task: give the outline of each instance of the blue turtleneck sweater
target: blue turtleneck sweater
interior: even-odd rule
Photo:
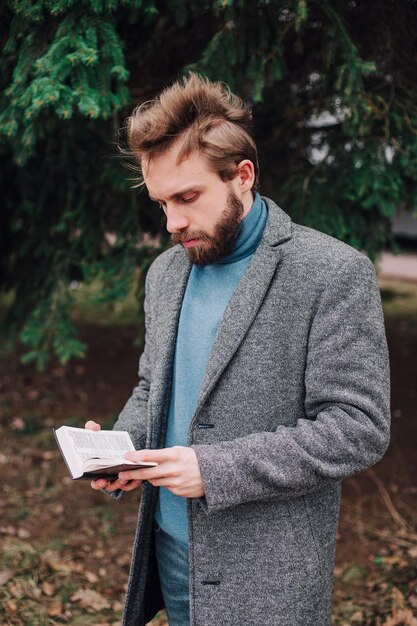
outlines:
[[[267,206],[256,191],[252,207],[240,224],[238,236],[232,253],[216,263],[204,266],[193,265],[188,281],[181,308],[174,359],[172,385],[165,447],[170,447],[175,445],[188,446],[188,429],[196,405],[209,356],[224,311],[239,281],[249,264],[262,236],[267,217]],[[187,499],[173,494],[161,486],[155,516],[156,521],[161,528],[175,539],[188,544]]]

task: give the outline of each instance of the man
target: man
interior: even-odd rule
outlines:
[[[129,121],[129,143],[139,162],[148,193],[164,210],[174,246],[157,258],[146,277],[146,340],[139,366],[139,382],[114,427],[129,431],[138,451],[125,455],[131,460],[157,461],[157,467],[121,473],[117,482],[96,481],[91,485],[117,496],[144,483],[123,622],[127,626],[144,625],[164,605],[167,609],[170,626],[328,626],[341,481],[379,461],[389,442],[389,382],[388,359],[380,297],[373,266],[366,256],[329,236],[294,223],[273,201],[257,194],[258,170],[256,147],[251,135],[251,116],[245,105],[222,85],[192,75],[161,93],[159,98],[136,109]],[[89,422],[87,428],[98,429],[99,425]]]

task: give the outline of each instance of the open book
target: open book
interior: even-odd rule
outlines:
[[[102,477],[112,481],[118,478],[118,472],[122,471],[157,466],[155,462],[146,462],[136,463],[123,458],[125,452],[135,450],[134,446],[129,434],[124,431],[101,431],[97,432],[82,428],[62,426],[53,431],[58,445],[72,479],[95,479]]]

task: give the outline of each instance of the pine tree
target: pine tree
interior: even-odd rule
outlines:
[[[225,81],[252,106],[260,155],[262,192],[274,198],[297,221],[327,232],[376,257],[381,248],[392,245],[391,220],[398,206],[416,208],[417,148],[416,66],[413,61],[417,17],[415,2],[388,3],[381,0],[286,0],[207,0],[57,0],[11,0],[0,7],[0,38],[3,51],[0,60],[0,180],[2,195],[0,214],[0,284],[6,303],[1,333],[11,341],[21,340],[28,348],[24,359],[44,367],[53,353],[64,363],[86,351],[71,316],[74,299],[73,281],[89,283],[100,278],[104,286],[97,297],[100,303],[125,299],[139,270],[138,299],[143,298],[143,278],[149,265],[161,248],[138,244],[145,233],[163,233],[163,217],[144,195],[133,191],[129,174],[117,152],[118,132],[132,108],[189,69],[201,71],[213,79]]]

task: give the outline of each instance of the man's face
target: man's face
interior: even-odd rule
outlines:
[[[196,264],[203,265],[216,262],[231,252],[233,248],[239,224],[248,210],[244,205],[237,178],[227,182],[222,181],[218,174],[212,171],[202,155],[195,152],[179,163],[176,162],[179,147],[175,143],[169,150],[148,163],[143,163],[143,175],[150,197],[161,205],[167,217],[167,228],[170,233],[173,243],[181,243],[186,250],[191,262]]]

